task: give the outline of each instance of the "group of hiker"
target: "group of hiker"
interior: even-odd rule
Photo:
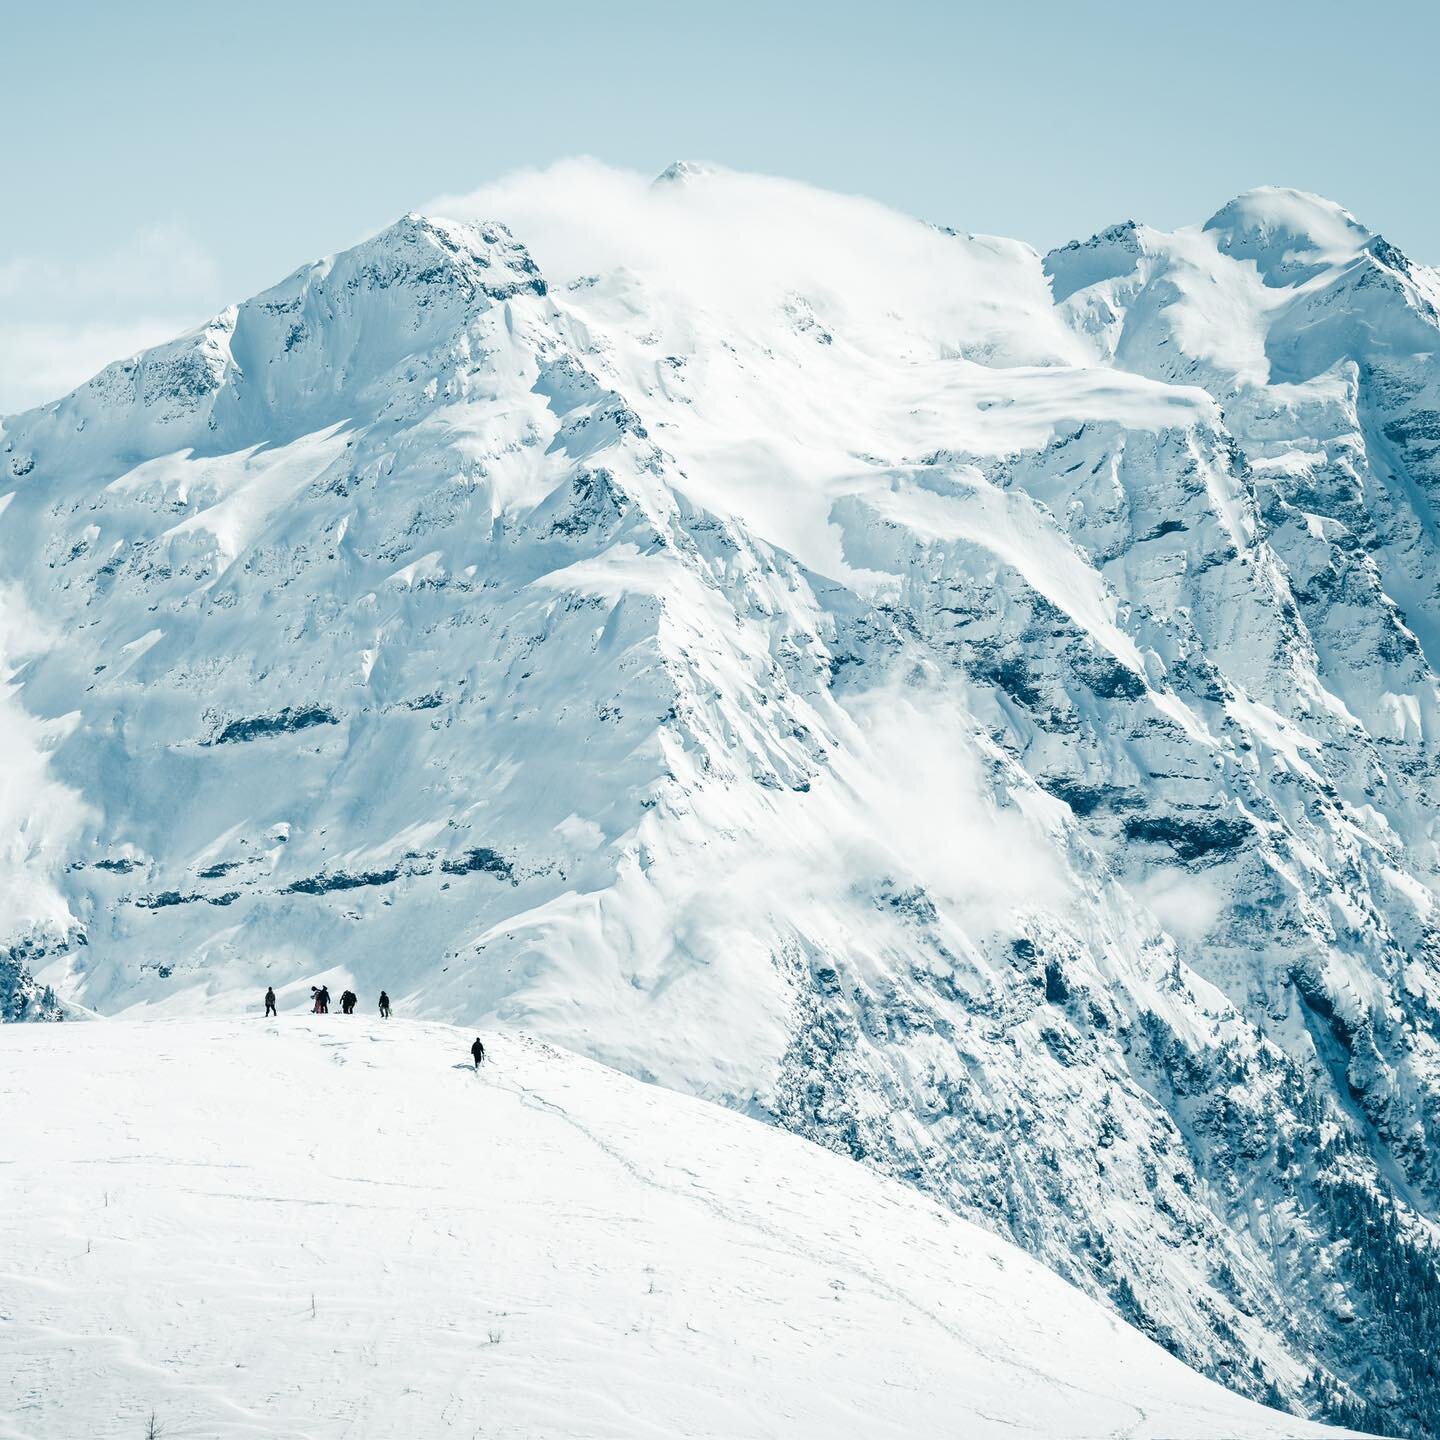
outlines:
[[[312,1014],[328,1014],[331,996],[328,985],[311,986],[312,1004]],[[341,1012],[347,1015],[353,1014],[359,1002],[358,997],[352,990],[347,989],[340,995]],[[266,1017],[278,1015],[276,999],[273,987],[268,987],[264,999]],[[391,1003],[387,993],[383,989],[379,996],[378,1007],[381,1018],[389,1019],[391,1014]]]
[[[329,1012],[330,996],[328,986],[312,987],[313,1013],[324,1014]],[[353,1014],[358,1001],[358,996],[347,988],[340,997],[342,1013],[347,1015]],[[389,1001],[383,990],[380,999],[380,1010],[383,1018],[388,1018]]]
[[[311,986],[312,1002],[312,1014],[329,1014],[330,994],[328,986]],[[477,1036],[469,1049],[474,1067],[477,1071],[486,1058],[486,1050],[482,1040]],[[358,1003],[358,996],[351,990],[347,989],[340,996],[342,1014],[352,1015]],[[278,1016],[276,997],[273,987],[268,987],[264,999],[266,1017]],[[379,996],[378,1008],[381,1018],[389,1020],[391,1013],[391,1003],[386,991],[382,990]]]

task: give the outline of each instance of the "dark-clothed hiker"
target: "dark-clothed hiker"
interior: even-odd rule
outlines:
[[[352,1014],[358,1001],[358,996],[352,991],[348,989],[342,993],[341,999],[342,1011],[346,1016]]]
[[[387,993],[382,990],[379,997],[379,1010],[381,1017],[386,1019],[390,1018],[390,1001]]]
[[[330,998],[330,994],[327,986],[321,986],[317,997],[318,1009],[318,1013],[328,1014],[328,1009]]]
[[[276,997],[272,987],[267,989],[264,999],[266,1017],[277,1015],[276,1001]]]
[[[485,1048],[481,1039],[477,1036],[471,1048],[471,1053],[476,1071],[485,1058]]]

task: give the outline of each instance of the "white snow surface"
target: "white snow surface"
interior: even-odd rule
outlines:
[[[1020,1245],[1195,1365],[1245,1393],[1366,1427],[1440,1435],[1440,1228],[1440,824],[1440,280],[1321,198],[1260,189],[1174,235],[1128,223],[1044,257],[1015,242],[949,233],[857,198],[690,165],[651,182],[580,161],[440,203],[1,427],[0,1014],[233,1015],[264,988],[352,983],[428,1020],[512,1025],[644,1079],[772,1121],[909,1184]]]
[[[655,1438],[830,1437],[1263,1437],[1339,1435],[1249,1403],[1204,1380],[1018,1250],[895,1183],[760,1123],[619,1075],[520,1034],[493,1035],[483,1071],[469,1066],[470,1032],[440,1025],[282,1012],[281,1019],[12,1027],[0,1039],[0,1088],[9,1110],[0,1236],[6,1316],[0,1339],[0,1434],[12,1440],[141,1435],[151,1413],[170,1437],[494,1436]]]

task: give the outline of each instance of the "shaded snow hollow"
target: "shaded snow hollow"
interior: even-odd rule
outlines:
[[[1339,1435],[1243,1401],[1198,1376],[1015,1249],[896,1184],[765,1125],[621,1076],[520,1034],[492,1037],[490,1062],[477,1077],[466,1062],[471,1033],[438,1025],[284,1014],[280,1020],[120,1022],[6,1029],[0,1051],[8,1146],[0,1251],[6,1258],[0,1436],[29,1440],[140,1435],[152,1410],[169,1437],[336,1436],[654,1437],[1010,1437],[1262,1437]]]

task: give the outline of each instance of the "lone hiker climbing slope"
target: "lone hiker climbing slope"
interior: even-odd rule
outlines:
[[[276,998],[273,987],[267,988],[264,1000],[266,1017],[277,1015],[276,1002]]]
[[[474,1068],[478,1071],[479,1066],[485,1060],[485,1048],[481,1039],[477,1036],[471,1048],[471,1052],[474,1063]]]

